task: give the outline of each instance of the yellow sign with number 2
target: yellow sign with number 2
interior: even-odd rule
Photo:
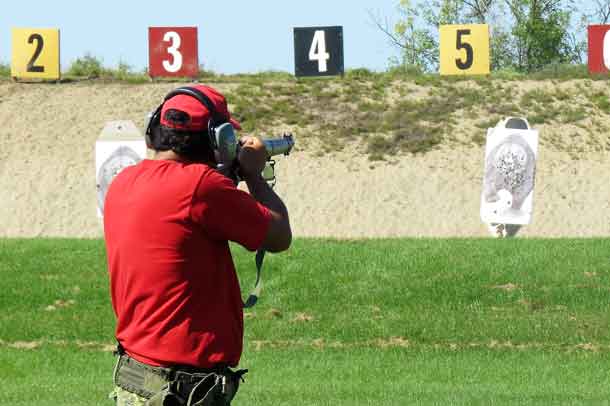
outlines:
[[[478,75],[489,74],[490,70],[490,61],[489,28],[487,24],[473,24],[469,25],[444,25],[440,26],[440,75]]]
[[[11,76],[17,78],[34,79],[45,79],[56,80],[60,78],[60,60],[59,29],[12,28],[12,49]]]

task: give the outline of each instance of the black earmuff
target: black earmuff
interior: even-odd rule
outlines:
[[[151,149],[159,149],[159,136],[158,132],[160,131],[160,117],[161,111],[163,104],[161,104],[154,111],[149,114],[145,134],[145,139],[147,147]]]
[[[159,149],[159,136],[158,132],[160,129],[161,114],[164,103],[168,100],[179,95],[186,95],[194,98],[207,108],[211,117],[207,125],[207,133],[209,144],[215,152],[218,148],[215,132],[217,127],[228,122],[226,118],[222,117],[216,110],[213,103],[207,95],[198,89],[191,87],[180,87],[172,91],[166,95],[162,104],[158,106],[156,110],[150,115],[145,134],[146,143],[149,148]]]

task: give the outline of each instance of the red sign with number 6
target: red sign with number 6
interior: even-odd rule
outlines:
[[[606,73],[610,71],[610,25],[592,25],[588,27],[588,47],[589,51],[588,56],[589,73]]]
[[[198,40],[197,27],[149,27],[149,75],[152,77],[196,77],[199,73],[198,50]]]

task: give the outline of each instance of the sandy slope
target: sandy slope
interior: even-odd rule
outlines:
[[[94,143],[106,121],[121,119],[132,120],[141,126],[147,113],[174,84],[161,84],[134,86],[114,84],[32,85],[0,83],[0,236],[18,237],[37,236],[96,237],[103,233],[96,213],[94,161]],[[328,236],[345,238],[395,236],[484,236],[487,232],[479,219],[479,204],[483,163],[483,149],[478,147],[447,148],[416,157],[406,156],[393,163],[372,163],[365,157],[346,152],[317,158],[313,152],[301,151],[278,163],[278,190],[289,207],[295,236]],[[566,153],[540,148],[533,224],[522,231],[522,236],[610,236],[610,153],[590,153],[585,158],[573,159]]]

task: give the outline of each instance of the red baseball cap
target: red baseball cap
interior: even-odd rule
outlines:
[[[199,101],[193,97],[188,95],[178,95],[171,98],[165,102],[162,108],[160,122],[163,126],[176,129],[198,131],[207,130],[208,123],[211,117],[210,111]],[[235,129],[241,130],[241,125],[234,119],[231,116],[224,96],[214,88],[203,85],[190,86],[204,93],[210,100],[213,104],[217,115],[225,119],[232,124]],[[181,120],[171,120],[171,117],[166,117],[166,112],[170,110],[176,110],[184,113],[189,117],[182,117]]]

